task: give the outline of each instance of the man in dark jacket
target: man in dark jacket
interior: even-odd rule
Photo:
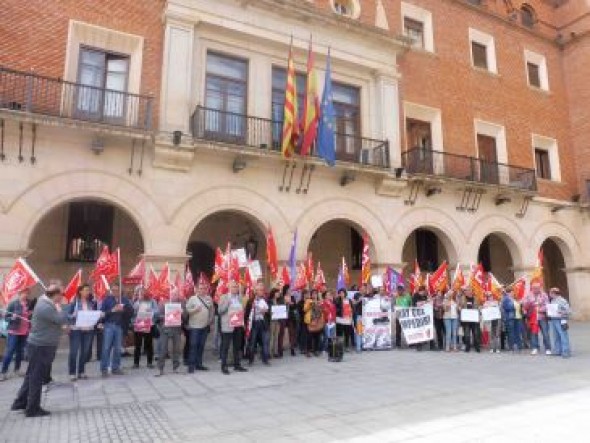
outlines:
[[[56,280],[51,282],[44,295],[40,296],[33,312],[31,330],[27,341],[29,360],[29,365],[22,385],[12,405],[11,410],[25,410],[27,417],[42,417],[51,413],[41,408],[41,392],[44,379],[50,371],[55,355],[63,327],[68,323],[67,313],[62,311],[61,304],[63,293],[61,281]]]
[[[104,315],[103,343],[100,367],[103,378],[108,376],[108,372],[109,364],[111,368],[112,375],[122,375],[123,371],[120,369],[121,359],[121,352],[124,326],[133,311],[133,307],[127,297],[117,296],[110,292],[104,299],[101,305],[101,309]]]

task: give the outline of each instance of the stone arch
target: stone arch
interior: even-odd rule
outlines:
[[[433,231],[441,241],[449,257],[449,262],[454,265],[459,259],[459,255],[460,251],[459,246],[465,244],[465,238],[460,228],[456,222],[443,211],[435,208],[413,208],[402,215],[396,224],[392,236],[397,240],[393,242],[394,256],[399,264],[403,263],[403,248],[406,241],[416,229],[421,228],[427,229]]]
[[[531,237],[529,244],[532,251],[538,251],[546,240],[551,239],[557,244],[564,258],[566,266],[573,266],[574,262],[578,263],[582,262],[578,258],[581,254],[580,249],[580,245],[575,236],[570,230],[563,225],[555,222],[547,222],[542,224],[536,229]]]
[[[112,204],[126,212],[137,226],[141,234],[145,250],[151,247],[152,238],[150,234],[154,232],[154,226],[165,224],[165,219],[161,210],[146,191],[130,180],[124,179],[120,176],[106,172],[94,171],[71,172],[55,175],[47,178],[30,187],[16,198],[7,208],[7,215],[9,219],[17,220],[19,224],[16,234],[18,238],[16,248],[26,250],[31,236],[35,228],[44,216],[59,205],[72,201],[84,199],[94,199]]]
[[[309,247],[312,237],[317,230],[326,223],[335,220],[341,220],[351,224],[360,232],[366,232],[371,245],[371,259],[376,264],[384,264],[390,259],[389,248],[389,237],[380,218],[368,207],[354,200],[342,199],[321,200],[307,208],[296,221],[298,232],[298,257],[302,258]]]
[[[496,235],[504,242],[510,253],[513,265],[516,269],[523,266],[523,259],[525,256],[523,252],[526,248],[526,235],[516,223],[508,218],[496,215],[492,215],[476,220],[473,225],[473,229],[469,232],[467,249],[464,257],[471,263],[477,262],[478,255],[480,246],[486,237],[492,234]]]
[[[274,203],[263,195],[250,189],[234,186],[210,188],[197,193],[186,199],[173,213],[172,218],[175,228],[179,230],[180,242],[185,247],[196,227],[210,215],[224,211],[234,211],[246,216],[251,221],[265,233],[267,225],[271,226],[276,240],[279,257],[283,254],[288,254],[292,235],[291,228],[287,218]]]

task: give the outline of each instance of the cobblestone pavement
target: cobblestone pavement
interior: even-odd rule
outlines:
[[[587,425],[590,408],[590,323],[577,323],[571,329],[574,357],[568,360],[543,355],[513,354],[417,352],[411,349],[346,355],[343,363],[328,363],[325,358],[286,357],[267,367],[255,363],[248,373],[221,374],[213,352],[207,351],[209,372],[169,374],[160,378],[153,377],[154,371],[144,367],[138,370],[126,369],[128,375],[101,379],[94,361],[89,367],[90,380],[69,383],[66,373],[66,349],[60,351],[54,366],[55,385],[43,397],[44,406],[53,412],[51,417],[32,419],[8,410],[22,379],[14,377],[0,385],[0,442],[76,442],[303,441],[307,442],[340,441],[376,442],[399,441],[423,442],[504,441],[587,441]],[[132,365],[127,357],[123,365]]]

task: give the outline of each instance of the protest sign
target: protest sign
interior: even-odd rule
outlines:
[[[482,309],[481,312],[482,316],[482,320],[485,322],[490,321],[497,320],[501,318],[501,315],[500,308],[496,306],[492,306],[494,307],[487,307]]]
[[[550,303],[548,304],[547,305],[547,316],[551,318],[554,318],[559,317],[559,311],[558,304],[556,303]]]
[[[246,252],[244,248],[239,248],[241,249],[236,249],[231,251],[232,257],[238,258],[237,259],[239,268],[244,268],[248,266],[248,261]]]
[[[383,285],[383,277],[380,275],[372,275],[371,278],[371,284],[373,287],[374,288],[381,288]]]
[[[274,320],[278,320],[287,319],[287,306],[285,305],[273,305],[271,308],[271,319]]]
[[[362,309],[363,336],[362,343],[363,349],[371,349],[376,350],[389,349],[392,347],[391,312],[391,305],[390,300],[376,296],[371,299],[364,299]]]
[[[396,307],[396,311],[406,342],[411,345],[432,340],[434,335],[433,320],[433,305],[429,303],[419,307],[400,308]]]
[[[152,325],[152,313],[147,311],[143,311],[139,310],[137,314],[134,324],[134,331],[141,333],[149,333],[151,329]]]
[[[480,321],[479,316],[479,311],[476,309],[462,309],[461,312],[461,320],[462,322],[471,323],[477,323]]]
[[[76,322],[75,326],[79,328],[93,328],[98,322],[100,318],[102,312],[94,310],[78,310],[76,316]]]
[[[182,318],[182,305],[179,303],[166,303],[164,307],[165,311],[164,326],[167,327],[177,327],[181,326]]]
[[[254,260],[248,265],[249,269],[250,275],[253,281],[255,281],[260,278],[262,278],[262,272],[260,263],[258,260]]]
[[[230,306],[228,314],[229,316],[229,326],[232,327],[243,327],[244,325],[244,312],[242,308],[240,307],[234,307]]]

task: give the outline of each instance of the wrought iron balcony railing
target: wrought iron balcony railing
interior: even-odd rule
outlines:
[[[85,85],[25,72],[8,69],[0,66],[0,109],[6,109],[50,116],[98,123],[135,129],[147,130],[151,129],[152,111],[152,97]]]
[[[197,106],[191,117],[191,126],[193,137],[196,139],[223,143],[240,149],[240,147],[270,151],[280,152],[281,147],[282,121],[278,121],[208,108]],[[347,134],[336,133],[336,160],[339,161],[381,168],[389,168],[390,164],[389,157],[388,142]]]
[[[506,186],[526,191],[537,191],[535,170],[494,162],[489,162],[478,158],[454,154],[419,147],[408,150],[402,154],[402,162],[407,174],[422,174],[466,181],[490,185]]]

